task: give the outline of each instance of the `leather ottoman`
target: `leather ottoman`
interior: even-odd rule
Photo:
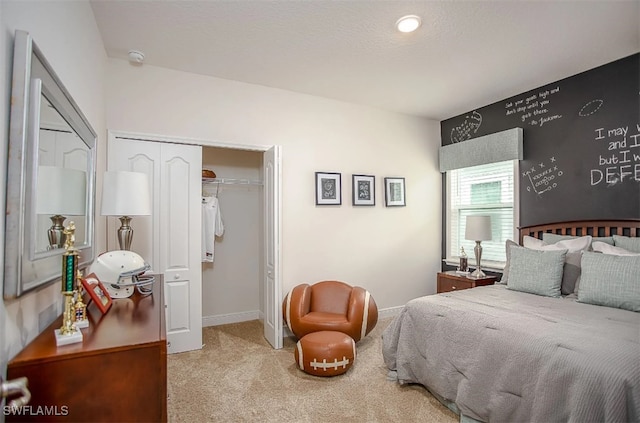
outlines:
[[[298,341],[294,353],[296,362],[301,370],[309,374],[317,376],[335,376],[345,373],[353,365],[356,356],[355,341],[349,336],[343,333],[335,331],[318,331],[306,335]]]

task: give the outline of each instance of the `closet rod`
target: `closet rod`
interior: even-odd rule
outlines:
[[[202,178],[202,184],[225,184],[248,185],[263,185],[262,181],[258,180],[243,179],[229,178]]]

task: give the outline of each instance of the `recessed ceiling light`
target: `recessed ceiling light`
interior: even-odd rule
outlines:
[[[398,31],[406,33],[415,31],[421,24],[421,20],[419,16],[413,15],[402,16],[396,23]]]

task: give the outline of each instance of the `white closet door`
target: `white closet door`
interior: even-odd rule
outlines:
[[[162,270],[165,278],[165,295],[167,306],[167,334],[169,341],[168,352],[172,353],[192,350],[202,348],[202,303],[201,244],[201,182],[202,150],[200,146],[168,144],[162,144],[162,167],[160,184],[162,195],[160,211],[160,242]]]
[[[146,173],[149,177],[152,200],[152,216],[134,216],[131,224],[134,230],[132,249],[150,264],[154,273],[162,273],[164,277],[164,294],[166,309],[166,325],[169,354],[202,348],[202,320],[201,289],[202,279],[200,262],[201,226],[201,179],[202,151],[200,146],[196,146],[149,141],[142,141],[116,137],[110,134],[108,149],[108,169],[133,171]],[[115,233],[120,224],[117,218],[108,218],[108,238],[110,250],[118,249]]]
[[[263,163],[264,173],[264,216],[265,222],[264,226],[265,232],[265,262],[264,317],[264,336],[273,347],[277,349],[282,348],[283,344],[281,304],[282,299],[280,277],[280,269],[281,193],[280,146],[275,146],[264,153]]]
[[[161,156],[161,143],[118,138],[110,136],[108,147],[108,170],[113,171],[119,170],[146,173],[149,181],[152,205],[152,216],[136,216],[132,218],[131,225],[134,231],[131,250],[139,254],[151,267],[153,273],[161,273],[160,258],[160,201],[161,197],[160,188]],[[107,234],[108,250],[115,250],[119,249],[116,233],[121,224],[117,217],[109,217],[107,221]]]

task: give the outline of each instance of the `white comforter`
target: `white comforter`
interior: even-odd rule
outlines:
[[[410,301],[383,333],[383,356],[388,369],[396,371],[400,383],[420,383],[446,400],[455,402],[462,414],[481,421],[502,422],[590,422],[623,422],[640,420],[640,313],[579,303],[570,298],[551,298],[513,291],[500,284],[423,297]]]

